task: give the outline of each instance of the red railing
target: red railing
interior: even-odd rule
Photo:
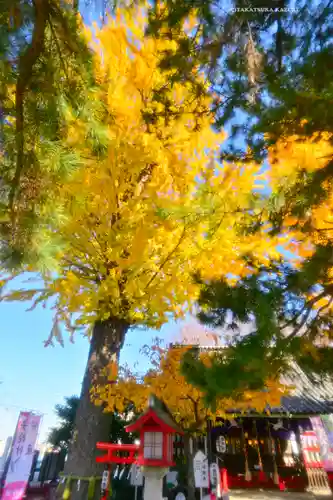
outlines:
[[[112,444],[108,443],[98,442],[96,445],[97,449],[106,451],[106,454],[102,456],[96,457],[96,462],[101,463],[110,463],[127,464],[131,464],[135,462],[137,457],[137,453],[139,449],[139,445],[131,444]],[[119,452],[123,453],[124,451],[128,456],[119,456]]]

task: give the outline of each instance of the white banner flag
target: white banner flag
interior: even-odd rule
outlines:
[[[34,455],[34,451],[41,419],[41,417],[28,412],[21,412],[19,418],[15,435],[13,441],[12,451],[10,457],[9,465],[4,488],[2,495],[2,500],[21,500],[25,493],[30,474]]]

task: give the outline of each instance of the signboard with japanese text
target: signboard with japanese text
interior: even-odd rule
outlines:
[[[209,488],[209,468],[208,461],[206,456],[202,451],[198,451],[194,457],[193,463],[195,482],[195,486],[198,488]]]
[[[34,455],[34,451],[41,419],[41,417],[29,412],[21,412],[19,416],[18,422],[14,438],[10,457],[9,466],[2,495],[2,500],[21,500],[24,496],[31,470]]]

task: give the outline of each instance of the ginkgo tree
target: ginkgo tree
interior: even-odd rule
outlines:
[[[164,348],[160,342],[150,346],[146,345],[142,350],[149,359],[151,367],[143,374],[125,364],[124,366],[118,366],[112,362],[103,370],[104,383],[98,385],[92,389],[92,399],[97,406],[104,404],[105,410],[123,412],[129,405],[133,405],[138,413],[146,410],[149,397],[152,394],[165,403],[177,423],[188,433],[199,433],[206,430],[207,419],[215,420],[219,417],[226,417],[227,411],[234,410],[240,412],[255,409],[262,411],[268,407],[279,407],[281,397],[287,393],[287,387],[277,379],[267,380],[263,390],[253,391],[241,389],[223,397],[217,403],[215,410],[209,408],[204,404],[203,393],[187,381],[181,371],[181,362],[186,352],[193,347],[189,345],[171,345]],[[200,358],[203,363],[209,366],[212,353],[207,349],[200,354]]]
[[[73,442],[66,465],[66,473],[87,477],[100,471],[95,462],[95,443],[107,438],[108,420],[104,419],[102,410],[90,402],[90,388],[98,383],[100,371],[113,360],[117,360],[128,328],[139,325],[158,328],[172,317],[181,317],[192,305],[198,295],[199,288],[192,278],[198,268],[206,278],[223,275],[232,278],[254,272],[240,257],[244,253],[250,253],[259,261],[271,253],[276,255],[277,238],[268,239],[255,235],[244,235],[237,229],[246,219],[251,218],[261,179],[258,165],[221,164],[218,160],[218,152],[225,135],[212,129],[212,99],[205,93],[196,91],[205,86],[205,80],[198,68],[194,68],[192,81],[184,83],[173,77],[173,70],[161,71],[158,66],[163,53],[176,51],[176,43],[168,38],[155,39],[144,36],[147,18],[144,8],[120,11],[100,29],[86,30],[85,35],[91,47],[94,64],[95,86],[87,86],[84,104],[80,110],[73,109],[68,101],[62,101],[64,119],[59,132],[62,142],[78,156],[80,164],[67,181],[57,187],[57,203],[60,213],[56,221],[40,228],[40,234],[54,246],[54,268],[46,270],[30,265],[22,268],[23,272],[39,273],[43,286],[34,290],[18,290],[3,296],[3,300],[34,300],[34,306],[50,301],[55,311],[53,334],[59,338],[61,323],[73,334],[75,329],[86,328],[91,341],[87,369],[84,377]],[[183,29],[193,29],[193,20],[187,24]],[[9,283],[10,276],[4,278],[2,285]]]
[[[281,384],[278,379],[266,380],[264,389],[256,391],[249,391],[240,389],[222,397],[216,403],[216,409],[213,411],[206,406],[203,399],[204,393],[189,383],[183,375],[181,369],[182,360],[185,354],[192,348],[188,345],[172,345],[164,348],[162,342],[156,342],[151,346],[144,346],[143,353],[148,357],[151,367],[145,374],[137,373],[133,368],[126,366],[117,368],[112,362],[104,371],[105,379],[104,383],[94,388],[92,392],[93,400],[96,405],[104,405],[106,412],[122,412],[130,407],[134,407],[137,413],[145,411],[147,407],[147,402],[150,395],[154,395],[165,404],[176,422],[182,427],[185,432],[184,440],[185,450],[185,456],[188,467],[187,477],[189,498],[194,499],[194,488],[191,449],[188,442],[195,434],[207,432],[207,419],[214,421],[219,417],[227,417],[227,410],[241,413],[251,409],[256,409],[261,412],[269,406],[278,408],[282,396],[287,393],[289,388]],[[201,362],[209,366],[212,353],[208,350],[200,354]],[[224,381],[219,383],[223,385]]]

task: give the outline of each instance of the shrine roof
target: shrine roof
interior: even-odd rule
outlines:
[[[315,374],[306,374],[295,362],[291,362],[287,373],[281,376],[280,380],[282,384],[288,385],[293,387],[288,396],[281,397],[281,406],[269,409],[272,414],[286,414],[284,413],[299,415],[333,414],[333,378],[327,377],[321,377]],[[224,347],[199,346],[200,351],[211,351],[222,350]],[[236,409],[231,409],[226,413],[237,413],[241,411]]]
[[[167,408],[164,403],[154,396],[151,396],[148,409],[136,419],[133,423],[126,427],[125,429],[132,433],[132,428],[136,428],[140,421],[144,421],[145,417],[149,416],[152,411],[153,411],[157,418],[167,427],[172,429],[179,434],[183,434],[183,430],[180,427],[175,421],[169,412]]]
[[[281,399],[281,409],[290,413],[303,414],[329,414],[333,413],[333,379],[328,377],[323,378],[315,374],[307,374],[295,363],[291,363],[289,372],[281,377],[281,382],[287,385],[292,385],[293,389],[289,395]]]

